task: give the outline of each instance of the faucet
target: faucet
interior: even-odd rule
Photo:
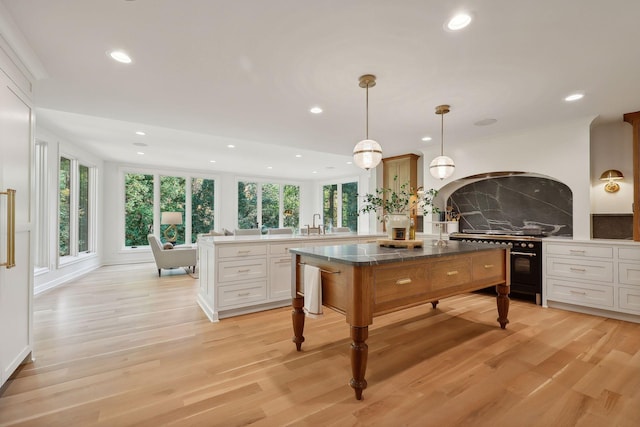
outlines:
[[[316,225],[316,216],[318,217],[318,221],[320,222],[321,216],[320,214],[314,214],[312,220],[313,225],[312,226],[306,225],[307,231],[307,235],[310,235],[311,231],[317,232],[317,234],[325,234],[324,227],[320,224]]]

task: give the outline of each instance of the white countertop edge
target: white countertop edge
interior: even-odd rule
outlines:
[[[639,246],[640,243],[632,240],[620,239],[574,239],[570,238],[550,237],[546,237],[542,239],[542,243],[576,243],[580,244],[603,245],[616,245]]]
[[[367,234],[345,233],[334,233],[336,234],[312,235],[308,236],[304,235],[277,235],[243,236],[204,236],[200,238],[203,243],[223,244],[238,243],[272,243],[294,241],[339,240],[343,239],[348,240],[364,238],[384,238],[387,234]]]

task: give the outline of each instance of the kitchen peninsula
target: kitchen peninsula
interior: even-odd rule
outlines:
[[[290,248],[365,243],[375,242],[381,235],[349,233],[293,235],[221,236],[205,236],[198,239],[198,259],[199,278],[198,303],[209,319],[213,321],[228,317],[290,305],[292,293],[291,264]]]
[[[451,241],[444,247],[436,246],[427,240],[422,248],[409,249],[395,249],[380,247],[376,244],[365,244],[291,249],[293,263],[295,267],[295,287],[292,291],[294,342],[299,352],[305,339],[303,335],[305,315],[304,310],[304,267],[310,265],[321,269],[322,304],[344,314],[350,327],[352,343],[350,352],[352,373],[350,384],[355,391],[356,399],[360,400],[367,385],[365,375],[368,353],[368,326],[373,323],[373,317],[428,302],[435,308],[439,299],[495,285],[497,290],[498,321],[503,330],[508,322],[510,276],[509,247],[482,244]]]

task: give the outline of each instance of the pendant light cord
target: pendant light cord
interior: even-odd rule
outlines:
[[[367,141],[369,139],[368,134],[368,113],[369,105],[368,92],[369,84],[367,81],[366,88],[366,137]]]
[[[443,156],[443,146],[444,142],[443,137],[444,139],[443,127],[443,123],[444,115],[445,114],[441,113],[441,156]]]

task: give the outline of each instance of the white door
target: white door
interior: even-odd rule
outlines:
[[[13,235],[15,241],[14,252],[15,266],[8,268],[4,266],[0,267],[0,386],[4,383],[17,367],[31,352],[31,306],[33,285],[31,255],[31,220],[30,216],[31,198],[31,179],[32,111],[29,103],[25,102],[19,92],[4,76],[0,76],[0,192],[7,192],[7,188],[15,190],[15,206],[14,210],[15,226],[13,230],[9,225],[10,208],[7,195],[0,195],[0,264],[7,262],[13,247],[7,248],[7,243]]]

